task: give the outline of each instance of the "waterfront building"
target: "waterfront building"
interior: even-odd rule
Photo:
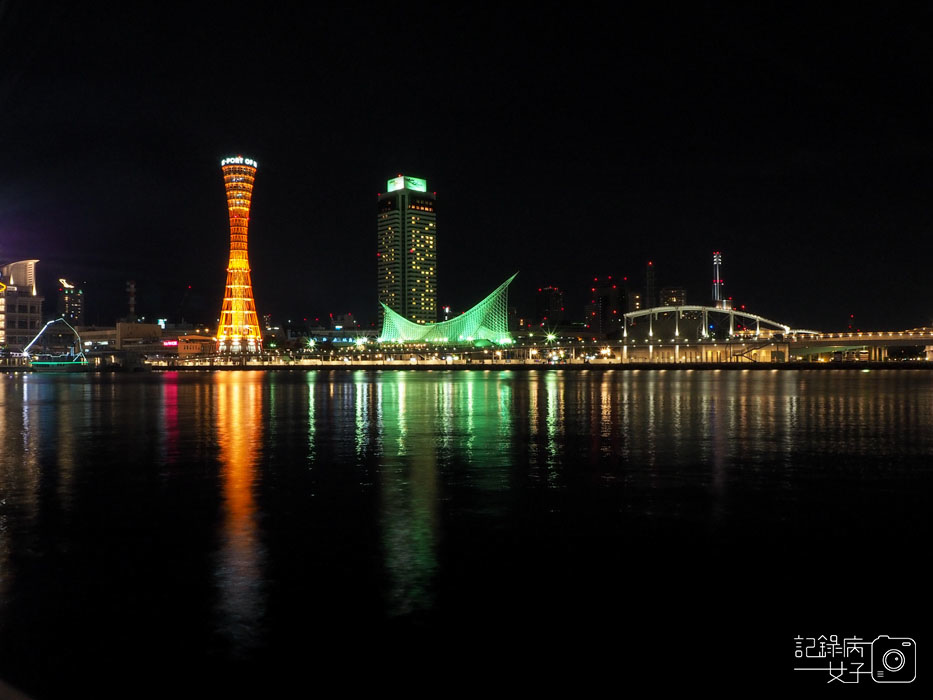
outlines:
[[[513,342],[508,326],[508,307],[507,288],[518,273],[515,273],[478,304],[466,312],[447,321],[436,323],[419,323],[409,320],[389,307],[385,303],[381,304],[384,314],[382,331],[379,342],[413,343],[427,343],[457,345],[507,345]]]
[[[0,346],[15,351],[21,351],[37,335],[42,325],[42,306],[44,299],[38,292],[36,284],[35,267],[39,261],[34,259],[10,263],[0,267]]]
[[[216,339],[209,336],[191,334],[193,335],[181,335],[174,338],[169,338],[161,340],[162,348],[160,354],[168,356],[176,355],[181,359],[193,357],[207,356],[213,354],[215,349]]]
[[[0,275],[8,287],[15,287],[20,293],[34,296],[38,295],[36,283],[35,267],[40,260],[36,259],[27,260],[9,263],[0,267]]]
[[[416,324],[431,324],[437,321],[437,252],[436,195],[427,191],[426,179],[400,175],[387,181],[387,192],[379,195],[377,213],[377,284],[380,325],[386,317],[382,308],[387,308]]]
[[[139,349],[142,345],[147,349],[154,347],[160,347],[163,337],[163,330],[160,325],[152,323],[143,323],[120,321],[112,327],[99,327],[95,326],[83,327],[81,331],[81,337],[87,351]]]
[[[230,230],[230,252],[224,298],[216,337],[218,353],[260,353],[262,340],[252,288],[247,246],[247,239],[252,190],[258,164],[253,160],[239,155],[221,160],[228,207]]]

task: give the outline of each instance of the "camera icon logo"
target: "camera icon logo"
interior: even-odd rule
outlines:
[[[872,649],[872,677],[875,682],[882,683],[910,683],[916,678],[916,641],[910,638],[893,638],[882,635],[875,638],[871,645]]]

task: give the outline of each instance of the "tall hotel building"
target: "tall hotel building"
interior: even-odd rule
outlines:
[[[426,179],[400,175],[388,181],[386,193],[379,196],[378,205],[377,234],[378,300],[393,310],[416,323],[435,323],[437,319],[437,263],[436,196],[427,191]],[[383,313],[380,305],[379,318],[381,326]]]

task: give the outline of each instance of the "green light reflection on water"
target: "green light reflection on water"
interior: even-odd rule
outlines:
[[[369,384],[367,374],[364,370],[358,370],[354,374],[355,399],[354,403],[355,411],[355,428],[354,441],[357,457],[363,457],[369,442],[368,434],[369,422],[368,410]]]
[[[512,390],[511,383],[512,377],[509,372],[503,370],[500,374],[497,384],[498,422],[498,438],[501,444],[506,445],[510,444],[513,438],[514,427],[513,422]]]
[[[383,388],[379,401],[382,411],[381,429],[384,444],[397,446],[394,450],[386,450],[380,469],[379,480],[384,563],[388,576],[386,595],[387,612],[390,616],[417,615],[432,609],[434,600],[434,580],[437,568],[438,488],[436,449],[433,426],[428,417],[437,412],[437,390],[432,388],[433,378],[413,376],[409,385],[408,372],[401,371],[381,375],[379,381]]]
[[[316,391],[316,383],[317,371],[309,371],[306,375],[307,408],[308,412],[307,417],[307,439],[308,443],[307,454],[307,460],[311,465],[316,461],[316,413],[315,409]]]

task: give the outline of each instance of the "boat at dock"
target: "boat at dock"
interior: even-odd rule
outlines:
[[[90,366],[86,359],[82,356],[69,358],[69,356],[44,356],[40,355],[30,359],[29,365],[32,370],[36,372],[84,372],[89,370]]]

